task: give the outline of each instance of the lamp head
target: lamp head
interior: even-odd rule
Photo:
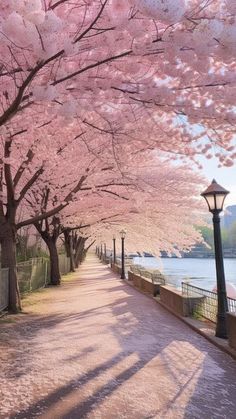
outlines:
[[[125,239],[126,233],[126,232],[123,228],[120,232],[120,235],[122,239]]]
[[[218,184],[217,183],[215,179],[214,178],[212,182],[205,191],[200,194],[205,198],[205,199],[208,205],[209,211],[213,213],[219,213],[223,210],[223,206],[225,199],[229,192],[224,188]]]

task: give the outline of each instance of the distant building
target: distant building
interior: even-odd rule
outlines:
[[[228,227],[229,229],[232,225],[232,224],[236,222],[236,205],[232,205],[227,207],[222,218],[222,226],[227,229]]]

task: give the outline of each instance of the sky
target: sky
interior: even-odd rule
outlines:
[[[218,160],[213,158],[208,160],[203,157],[199,159],[199,160],[203,167],[203,175],[208,179],[210,184],[213,178],[222,186],[231,193],[226,197],[225,202],[225,207],[235,204],[236,206],[236,161],[234,166],[228,167],[218,168]]]

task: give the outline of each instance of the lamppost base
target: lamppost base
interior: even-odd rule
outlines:
[[[219,338],[226,339],[228,339],[227,322],[227,320],[225,316],[220,314],[217,315],[217,320],[215,336]]]
[[[217,337],[222,339],[226,339],[227,341],[228,337],[229,336],[225,335],[218,334],[216,332],[215,337]]]
[[[126,276],[121,274],[120,278],[123,279],[127,279],[124,277]]]
[[[216,330],[215,336],[219,338],[226,339],[228,339],[228,335],[227,332],[219,330],[220,331]]]

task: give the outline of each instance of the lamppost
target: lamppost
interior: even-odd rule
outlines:
[[[125,263],[124,246],[124,242],[126,234],[126,231],[125,230],[121,230],[120,232],[121,240],[121,279],[125,279]]]
[[[224,201],[229,191],[228,191],[222,187],[213,179],[213,180],[209,187],[201,194],[205,199],[208,205],[209,210],[213,215],[214,238],[215,256],[216,271],[217,285],[218,306],[217,311],[217,318],[216,329],[215,336],[222,338],[227,338],[227,316],[228,306],[226,290],[223,256],[221,235],[220,224],[220,217],[219,215],[223,208]]]
[[[117,236],[113,235],[113,262],[115,266],[116,263],[116,237]]]

